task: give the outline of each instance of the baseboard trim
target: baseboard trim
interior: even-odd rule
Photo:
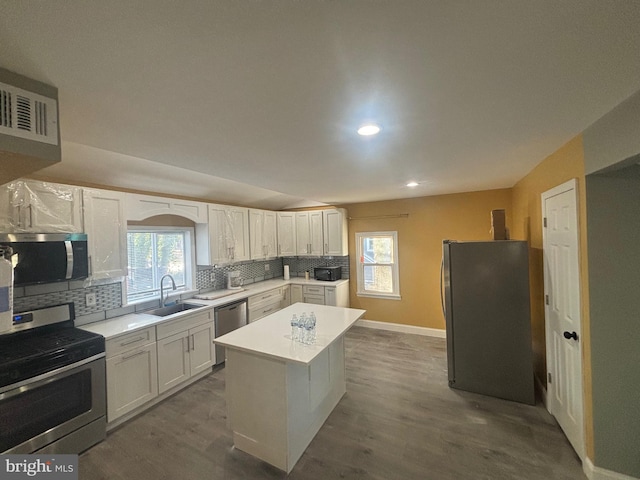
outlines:
[[[361,319],[356,322],[356,325],[364,327],[412,334],[442,338],[446,338],[446,331],[442,329],[438,329],[401,324],[369,320]]]
[[[542,402],[546,410],[549,411],[547,401],[547,390],[545,386],[541,380],[536,376],[534,374],[535,382],[536,384],[540,393]]]
[[[583,470],[585,474],[589,480],[640,480],[638,478],[619,473],[601,468],[594,465],[590,458],[586,457],[583,463]]]

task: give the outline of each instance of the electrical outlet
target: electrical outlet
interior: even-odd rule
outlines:
[[[265,267],[265,271],[269,271],[270,270],[270,266],[269,264],[265,264],[264,267]]]
[[[85,300],[86,306],[96,306],[97,302],[96,295],[95,293],[88,293],[90,294],[86,294]]]

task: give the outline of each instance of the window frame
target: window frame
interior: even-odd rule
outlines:
[[[401,300],[400,292],[399,271],[399,256],[398,231],[378,231],[376,232],[355,232],[356,252],[356,266],[357,288],[356,294],[360,297],[368,297],[386,299]],[[393,254],[391,263],[374,263],[361,261],[364,257],[364,253],[363,249],[366,239],[376,237],[391,237],[393,242]],[[391,293],[376,291],[365,290],[364,285],[364,270],[365,266],[377,266],[375,265],[386,266],[391,266],[392,270],[392,278],[393,290]]]
[[[195,230],[193,227],[169,226],[155,226],[129,225],[127,228],[127,234],[136,232],[145,233],[169,233],[184,232],[186,237],[184,242],[185,248],[184,256],[185,260],[185,283],[184,287],[178,287],[174,292],[169,286],[167,298],[175,297],[197,291],[196,286]],[[133,300],[129,298],[128,285],[128,280],[123,283],[123,298],[125,301],[124,305],[133,305],[160,300],[160,292],[150,296]],[[127,258],[127,275],[129,272],[129,258]],[[166,285],[171,283],[164,281]]]

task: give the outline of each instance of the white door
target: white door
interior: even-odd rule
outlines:
[[[343,229],[343,215],[341,211],[336,209],[336,210],[323,210],[324,230],[324,255],[341,256],[346,254],[342,251]]]
[[[296,212],[295,217],[296,239],[297,251],[297,255],[309,255],[311,252],[310,248],[311,244],[310,227],[309,212]]]
[[[582,350],[579,271],[579,254],[577,208],[577,187],[574,179],[542,194],[545,309],[547,372],[547,406],[550,412],[557,420],[580,458],[584,458],[583,393],[582,364]]]
[[[295,216],[295,212],[277,212],[277,219],[278,255],[281,256],[296,256],[296,237]]]
[[[102,190],[83,189],[84,207],[84,219],[85,231],[88,236],[90,271],[91,279],[112,278],[127,276],[127,240],[126,233],[127,225],[124,213],[124,194],[119,192]]]
[[[188,331],[178,333],[157,341],[158,383],[159,393],[162,393],[179,384],[188,379],[191,374],[190,369],[189,346]]]
[[[322,211],[309,211],[310,237],[310,254],[320,256],[324,254],[323,215]]]
[[[268,258],[273,258],[277,256],[277,227],[276,212],[270,211],[265,211],[264,214],[263,235],[265,248],[265,256]]]
[[[264,212],[260,210],[250,209],[249,212],[249,226],[250,248],[250,253],[251,259],[261,259],[265,257],[265,252],[264,245],[265,247],[264,232]]]
[[[33,181],[28,181],[24,183],[26,191],[27,204],[21,213],[25,216],[22,221],[29,231],[36,231],[46,233],[65,232],[82,232],[81,208],[82,204],[81,189],[77,187],[52,183]]]
[[[232,261],[242,261],[250,259],[249,246],[249,234],[248,209],[237,207],[229,207],[227,215],[228,215],[229,222],[227,226],[230,227],[230,233],[232,252]]]
[[[189,334],[191,339],[190,344],[191,349],[190,354],[190,374],[192,376],[211,368],[214,362],[213,329],[213,321],[209,323],[190,329]]]

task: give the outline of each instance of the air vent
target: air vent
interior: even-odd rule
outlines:
[[[11,92],[3,89],[0,92],[0,127],[5,127],[12,128],[12,97]]]
[[[58,145],[57,110],[57,101],[32,92],[26,91],[0,82],[0,133],[11,136],[18,137],[54,145]]]

